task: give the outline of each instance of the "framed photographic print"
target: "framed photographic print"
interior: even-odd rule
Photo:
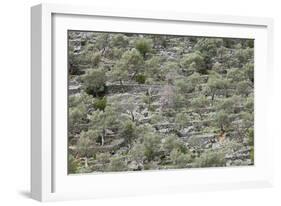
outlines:
[[[267,18],[241,17],[136,11],[128,11],[48,4],[35,6],[31,9],[32,19],[32,110],[31,193],[33,198],[42,201],[105,197],[158,193],[165,193],[272,186],[272,153],[273,139],[267,119],[267,110],[270,106],[270,92],[272,75],[272,20]]]

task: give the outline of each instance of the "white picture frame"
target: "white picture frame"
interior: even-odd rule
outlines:
[[[37,200],[44,201],[78,199],[132,195],[197,191],[207,191],[217,189],[236,189],[248,187],[268,187],[273,185],[273,135],[270,131],[267,119],[267,110],[271,104],[271,92],[273,73],[273,20],[268,18],[227,16],[180,13],[166,13],[146,11],[139,11],[89,7],[51,4],[41,4],[31,8],[31,82],[31,111],[31,197]],[[84,30],[94,30],[98,30],[142,33],[179,34],[205,36],[213,36],[255,38],[255,152],[255,167],[191,169],[160,171],[133,172],[68,176],[66,169],[67,162],[66,155],[66,145],[65,132],[67,116],[65,112],[66,104],[67,79],[65,75],[66,70],[57,68],[67,68],[65,32],[69,29]]]

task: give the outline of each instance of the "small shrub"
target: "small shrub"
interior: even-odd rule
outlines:
[[[79,161],[75,159],[72,155],[69,155],[68,169],[68,173],[73,174],[78,172],[79,168]]]
[[[121,126],[120,137],[121,137],[125,139],[127,143],[131,143],[132,140],[137,137],[137,133],[135,124],[131,121],[125,121],[127,122],[123,123],[122,128]]]
[[[126,166],[125,161],[123,157],[114,157],[112,158],[111,158],[109,166],[109,171],[124,171],[126,170]]]
[[[99,110],[104,111],[107,104],[107,98],[105,97],[98,99],[94,102],[94,108]]]
[[[190,53],[185,55],[181,61],[181,66],[185,68],[193,71],[197,71],[197,72],[202,74],[206,74],[207,70],[206,66],[205,65],[204,58],[202,57],[200,52],[196,51],[197,52]]]
[[[101,60],[101,54],[99,52],[95,52],[97,53],[92,54],[90,58],[90,63],[92,67],[98,66]]]
[[[151,132],[147,132],[144,136],[143,142],[144,148],[144,154],[146,158],[150,161],[154,159],[158,153],[160,149],[160,144],[161,140],[159,136],[155,133]]]
[[[187,166],[187,164],[191,162],[192,160],[192,158],[190,154],[185,154],[180,151],[177,149],[173,149],[170,154],[170,157],[174,165],[178,168],[183,168]]]
[[[140,84],[145,84],[146,80],[146,76],[142,74],[138,74],[135,78],[136,78],[136,82],[138,82]]]
[[[106,84],[106,78],[105,71],[102,69],[93,69],[84,76],[83,80],[84,84],[84,88],[86,92],[87,93],[96,96],[98,96],[99,93],[104,92],[106,87],[105,82]]]
[[[198,167],[216,167],[225,166],[225,162],[226,163],[224,156],[225,157],[224,153],[223,153],[219,151],[215,152],[217,151],[210,150],[210,151],[205,152],[199,157],[195,159],[195,166]]]
[[[153,44],[151,39],[149,39],[141,38],[137,40],[135,44],[135,48],[142,54],[143,58],[146,58],[146,54],[150,51],[151,51],[152,47],[152,43]]]

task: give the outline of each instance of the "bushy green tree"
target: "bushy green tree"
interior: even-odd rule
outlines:
[[[224,166],[226,165],[225,154],[221,151],[210,150],[201,154],[200,157],[196,158],[194,163],[196,167],[201,167],[199,168],[206,167],[219,167]]]
[[[207,67],[206,69],[204,59],[199,51],[195,51],[197,52],[190,53],[185,55],[181,60],[181,66],[187,69],[192,71],[196,71],[202,74],[205,74],[207,71]]]
[[[232,83],[236,84],[241,81],[246,79],[246,77],[242,69],[236,68],[232,68],[230,69],[229,69],[227,73],[227,77]]]
[[[111,45],[114,47],[124,48],[128,45],[129,41],[128,43],[128,38],[123,34],[114,34],[112,39],[111,40]]]
[[[225,130],[226,130],[226,128],[230,125],[231,121],[229,115],[230,114],[227,114],[224,110],[220,110],[222,111],[217,112],[215,116],[215,122],[216,126],[220,128],[222,131]]]
[[[112,81],[119,81],[121,85],[123,81],[134,79],[135,77],[138,73],[143,71],[143,66],[144,62],[142,57],[140,53],[135,49],[133,49],[128,51],[127,51],[123,54],[121,58],[112,69],[109,75]]]
[[[89,130],[86,132],[82,131],[78,140],[77,145],[77,150],[80,156],[85,157],[89,157],[93,155],[93,151],[92,147],[94,146],[96,142],[98,137],[99,137],[97,132],[94,130]]]
[[[254,50],[255,49],[251,48],[242,49],[244,48],[239,48],[235,50],[234,57],[235,58],[238,60],[238,64],[237,66],[241,68],[244,65],[250,61],[253,61],[254,54]]]
[[[194,98],[191,100],[191,106],[194,112],[197,112],[195,113],[199,114],[201,120],[203,120],[203,114],[204,114],[206,109],[209,105],[209,101],[208,100],[205,96],[201,95],[201,96]]]
[[[163,81],[163,75],[161,71],[161,58],[156,56],[153,56],[153,57],[145,61],[145,75],[150,78],[151,78],[155,81]]]
[[[192,158],[190,154],[185,154],[181,152],[181,151],[177,149],[173,149],[170,154],[170,157],[174,165],[178,168],[185,168],[189,162],[190,163],[192,160]]]
[[[69,74],[74,75],[78,75],[82,73],[82,72],[79,68],[80,60],[80,56],[72,51],[70,50],[68,54],[68,62]]]
[[[161,138],[160,137],[158,134],[151,132],[146,132],[143,137],[144,154],[146,158],[150,161],[153,160],[158,153],[160,149]]]
[[[99,110],[104,111],[107,104],[107,98],[105,97],[101,98],[99,98],[94,101],[94,108]]]
[[[152,40],[150,39],[142,38],[140,38],[136,40],[135,44],[135,48],[140,52],[144,59],[146,58],[147,53],[151,51],[153,44]]]
[[[102,145],[104,145],[105,139],[107,135],[107,130],[109,129],[114,130],[118,130],[118,129],[120,126],[120,121],[118,118],[118,114],[111,106],[107,106],[104,111],[102,111],[98,110],[94,111],[90,117],[90,127],[100,139],[101,146]]]
[[[249,82],[244,80],[244,81],[239,82],[236,87],[237,93],[239,95],[246,96],[246,97],[253,91],[252,87],[251,87]]]
[[[137,164],[142,164],[145,158],[144,149],[144,145],[138,142],[136,143],[135,143],[131,149],[130,148],[129,155],[130,159],[137,162]]]
[[[212,102],[215,98],[215,96],[219,91],[223,91],[225,95],[227,95],[227,91],[230,86],[230,84],[229,80],[226,79],[221,77],[220,75],[216,73],[217,74],[210,75],[207,84],[207,90],[205,92],[209,95],[211,95]]]
[[[106,83],[106,77],[104,69],[98,68],[100,69],[91,69],[83,78],[83,85],[85,90],[88,94],[92,94],[95,96],[99,96],[99,93],[105,91]]]
[[[71,135],[72,133],[71,137],[73,137],[73,135],[80,132],[81,128],[81,126],[80,125],[84,123],[87,117],[87,114],[86,105],[82,103],[74,107],[70,107],[69,110],[69,116],[68,120],[69,126],[69,131]]]
[[[193,92],[200,82],[200,75],[196,72],[191,75],[185,78],[179,79],[175,81],[176,88],[178,92],[183,93],[181,94],[189,93]]]
[[[95,67],[98,66],[101,60],[101,56],[100,52],[96,52],[96,53],[91,54],[89,61],[90,59],[90,65],[91,67]]]
[[[68,158],[68,173],[70,174],[74,174],[78,172],[79,168],[79,161],[77,160],[70,154]]]
[[[99,33],[101,34],[97,34],[99,35],[97,36],[95,44],[96,48],[100,49],[98,50],[101,51],[101,55],[104,55],[107,48],[108,48],[109,44],[109,39],[110,35],[107,33]]]
[[[223,40],[220,38],[199,38],[197,42],[194,47],[194,50],[200,51],[205,63],[205,67],[210,68],[212,67],[212,59],[218,55],[218,48],[222,47],[223,43]]]
[[[235,108],[241,105],[241,98],[238,96],[234,95],[234,96],[224,99],[219,103],[218,108],[219,110],[223,110],[227,113],[230,114],[235,112]]]
[[[138,135],[137,132],[136,126],[134,122],[130,121],[125,121],[127,122],[122,123],[120,131],[120,137],[124,138],[126,142],[130,144],[131,143],[133,139],[137,138]]]

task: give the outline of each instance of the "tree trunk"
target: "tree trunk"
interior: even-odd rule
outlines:
[[[103,129],[103,132],[101,138],[101,146],[104,146],[104,144],[106,133],[105,129]]]

